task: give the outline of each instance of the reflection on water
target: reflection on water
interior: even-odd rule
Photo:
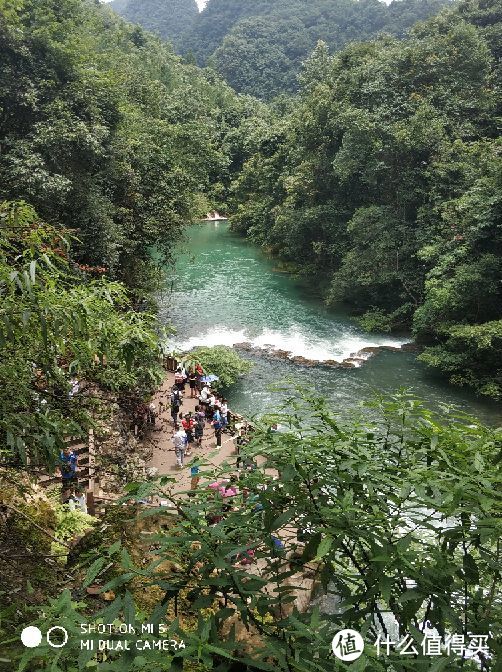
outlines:
[[[314,360],[343,360],[364,347],[380,345],[400,345],[409,339],[363,333],[346,315],[328,309],[290,276],[274,269],[274,263],[257,248],[230,232],[226,224],[208,223],[190,228],[187,239],[180,247],[174,278],[169,277],[166,290],[160,298],[162,319],[177,328],[176,344],[179,349],[188,349],[197,345],[232,345],[246,341],[258,348],[270,347]],[[442,402],[455,404],[491,423],[502,422],[502,412],[499,406],[447,385],[439,376],[417,361],[414,354],[406,352],[383,352],[372,358],[359,369],[335,369],[320,365],[312,368],[301,367],[288,360],[271,358],[257,352],[247,356],[256,364],[251,372],[231,390],[232,407],[248,416],[273,410],[278,397],[267,388],[286,379],[292,379],[306,389],[320,393],[336,408],[343,411],[353,407],[370,396],[374,389],[389,391],[402,386],[410,387],[432,407]]]

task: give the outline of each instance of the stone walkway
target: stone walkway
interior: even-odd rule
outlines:
[[[174,384],[174,373],[168,372],[162,386],[157,392],[154,402],[159,413],[161,400],[163,404],[163,412],[157,416],[155,431],[151,431],[147,439],[153,443],[153,455],[147,467],[155,467],[158,471],[158,475],[176,476],[177,481],[173,491],[178,492],[190,489],[190,467],[188,466],[194,457],[201,456],[215,466],[220,466],[223,462],[235,460],[236,438],[232,438],[229,434],[222,433],[222,447],[217,449],[214,431],[210,423],[206,423],[201,449],[193,444],[191,455],[185,458],[185,466],[182,470],[177,467],[175,454],[172,439],[174,432],[172,419],[170,413],[170,403],[171,389]],[[197,398],[191,399],[189,386],[187,384],[183,404],[180,410],[184,413],[193,412],[198,402]]]
[[[164,409],[161,415],[157,418],[155,431],[150,432],[147,438],[153,445],[153,456],[148,466],[157,468],[159,475],[176,476],[172,493],[180,493],[190,489],[190,461],[199,455],[216,467],[226,461],[235,463],[236,455],[236,439],[227,434],[222,434],[222,447],[217,451],[214,432],[210,424],[206,423],[201,449],[193,448],[191,456],[185,459],[185,467],[181,470],[177,468],[172,437],[174,433],[172,420],[170,414],[170,401],[171,389],[174,383],[174,374],[168,372],[162,386],[156,394],[154,402],[159,412],[159,402],[163,401]],[[301,611],[307,610],[311,602],[313,594],[315,571],[308,567],[308,571],[296,574],[284,581],[294,587],[293,593],[296,598],[294,606]],[[193,411],[198,402],[197,398],[190,399],[190,390],[187,384],[181,409],[184,413]],[[264,559],[260,559],[246,569],[251,574],[263,575],[269,565]],[[240,620],[236,618],[237,640],[247,640],[249,633]],[[286,528],[281,531],[281,537],[288,547],[290,542],[295,539],[295,534]],[[293,610],[293,604],[287,604],[283,611],[282,618]],[[270,584],[266,590],[275,594],[276,589],[275,584]]]

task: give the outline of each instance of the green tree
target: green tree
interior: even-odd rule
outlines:
[[[184,663],[229,670],[238,665],[250,670],[336,671],[344,667],[330,652],[334,633],[349,626],[361,632],[367,643],[357,665],[360,671],[430,672],[437,670],[497,670],[501,651],[497,634],[502,618],[497,588],[500,577],[500,430],[485,428],[472,418],[450,411],[438,417],[406,394],[371,402],[362,417],[341,422],[318,400],[306,401],[293,394],[288,401],[288,413],[280,418],[284,431],[278,433],[261,426],[242,456],[259,462],[259,466],[243,473],[231,505],[204,485],[228,476],[233,468],[214,471],[209,464],[202,467],[200,488],[189,498],[172,495],[167,478],[160,485],[161,494],[175,505],[179,513],[175,521],[165,508],[154,511],[170,528],[155,537],[156,547],[149,564],[135,567],[123,553],[124,574],[104,585],[121,593],[113,604],[89,619],[122,619],[140,628],[140,619],[126,585],[137,574],[161,589],[163,596],[150,618],[159,624],[176,600],[184,605],[183,626],[178,619],[172,620],[166,637],[184,641],[184,647],[162,655],[163,670],[176,669]],[[81,670],[95,653],[79,650],[81,616],[65,595],[48,612],[73,633],[70,646],[57,654],[60,666],[78,657]],[[145,670],[160,665],[158,651],[146,650],[134,659],[134,670]],[[422,648],[426,625],[441,644],[442,656],[428,656]],[[44,645],[36,651],[26,650],[24,664],[35,657],[47,668],[56,653]],[[159,484],[132,484],[126,497],[141,499],[157,490]],[[305,611],[297,609],[297,598],[313,584],[316,598]],[[455,633],[475,655],[466,660],[458,647],[447,647],[448,638]],[[110,653],[107,662],[109,670],[120,670],[130,653]],[[403,656],[397,645],[408,635],[414,639],[417,655]],[[88,581],[109,561],[104,553],[88,568]],[[385,643],[379,651],[374,645],[378,637],[394,643],[387,654]],[[254,561],[250,566],[240,562],[252,550]],[[166,561],[173,563],[177,570],[166,575]]]
[[[139,28],[126,23],[105,6],[86,0],[24,0],[13,4],[0,23],[0,135],[3,143],[0,159],[0,198],[26,200],[48,221],[76,231],[78,242],[73,249],[83,263],[106,267],[113,278],[124,281],[134,290],[137,303],[154,288],[156,273],[150,250],[155,246],[167,261],[184,225],[198,214],[203,194],[212,200],[213,185],[222,181],[229,161],[221,146],[224,133],[237,124],[235,110],[240,104],[231,90],[213,74],[181,63],[170,48]]]
[[[59,229],[43,224],[30,207],[22,203],[2,203],[0,207],[0,344],[1,351],[0,384],[0,458],[3,463],[54,465],[67,435],[85,436],[92,423],[91,413],[95,405],[93,385],[123,394],[132,392],[140,396],[152,392],[162,379],[159,343],[155,317],[147,313],[136,314],[131,308],[127,291],[121,284],[101,278],[101,269],[85,272],[71,258],[67,239]],[[83,388],[79,394],[72,394],[76,382]]]
[[[114,0],[111,4],[112,9],[132,23],[138,24],[147,30],[176,45],[182,35],[189,29],[199,12],[195,0]]]
[[[189,355],[190,359],[196,359],[202,366],[207,375],[218,375],[219,381],[215,382],[213,386],[227,388],[236,382],[239,377],[249,372],[252,368],[252,364],[238,355],[233,349],[225,346],[217,346],[213,347],[198,347],[191,351]]]
[[[491,12],[474,2],[453,8],[414,28],[403,41],[384,35],[374,42],[353,44],[330,58],[326,45],[320,43],[303,66],[299,103],[263,130],[258,149],[247,158],[231,190],[236,212],[231,226],[297,266],[298,273],[314,281],[328,302],[345,303],[367,328],[388,330],[410,327],[427,348],[421,359],[445,371],[452,382],[471,385],[481,393],[500,396],[499,347],[496,322],[501,318],[500,165],[497,124],[500,102],[500,76],[495,36],[501,25],[494,1]],[[462,357],[463,337],[469,338],[470,344]]]
[[[351,41],[368,39],[382,31],[401,36],[415,23],[437,13],[446,3],[441,1],[401,0],[386,6],[373,0],[358,2],[351,0],[312,0],[308,3],[297,0],[284,0],[244,2],[240,0],[212,0],[195,19],[181,40],[182,51],[194,53],[201,64],[212,65],[236,91],[248,93],[269,100],[280,94],[298,91],[297,78],[302,65],[319,40],[326,42],[333,51],[338,51]]]

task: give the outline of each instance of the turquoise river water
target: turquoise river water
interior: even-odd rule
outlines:
[[[364,347],[380,345],[399,345],[410,340],[405,337],[382,336],[364,333],[355,322],[341,312],[330,310],[306,288],[289,275],[276,268],[276,263],[256,247],[229,231],[227,223],[205,223],[190,228],[185,241],[179,246],[174,277],[170,272],[164,291],[159,298],[162,319],[177,329],[173,344],[179,351],[200,345],[231,345],[244,342],[252,343],[256,350],[243,354],[254,363],[253,370],[239,381],[229,392],[232,409],[249,416],[271,411],[278,405],[277,393],[270,390],[270,386],[285,380],[292,380],[309,390],[316,391],[328,399],[335,410],[346,411],[371,396],[374,390],[390,391],[402,387],[409,387],[432,408],[442,403],[453,404],[491,424],[502,424],[502,410],[500,405],[480,399],[466,391],[449,385],[437,374],[416,360],[416,355],[409,352],[380,352],[356,369],[339,369],[323,366],[323,360],[344,360]],[[304,367],[287,360],[271,357],[259,351],[265,346],[284,351],[319,362],[315,367]]]

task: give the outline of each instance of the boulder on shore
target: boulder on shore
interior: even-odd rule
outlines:
[[[308,359],[301,356],[293,356],[295,357],[291,357],[291,361],[297,364],[308,367],[312,367],[317,365],[320,363],[319,362]]]
[[[339,361],[329,359],[331,360],[325,360],[322,362],[321,362],[323,366],[329,366],[327,367],[337,368],[341,366],[341,364]]]
[[[250,342],[240,342],[234,344],[233,347],[235,349],[247,351],[252,351],[256,349]]]

